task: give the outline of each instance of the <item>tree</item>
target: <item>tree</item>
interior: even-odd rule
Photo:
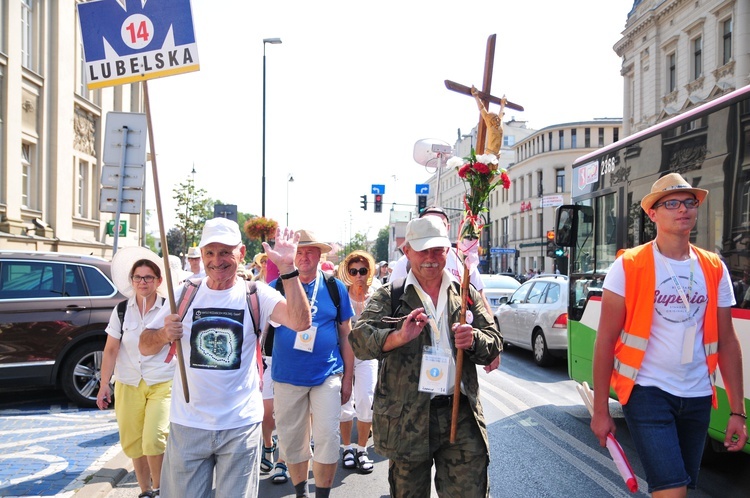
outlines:
[[[174,227],[169,229],[166,236],[168,253],[174,255],[179,255],[187,253],[187,247],[185,244],[184,232],[180,228]]]
[[[375,244],[374,249],[374,256],[377,261],[386,261],[390,260],[389,255],[388,247],[389,243],[389,227],[387,226],[379,230]]]
[[[185,248],[193,246],[199,242],[203,225],[206,220],[213,217],[213,209],[214,201],[206,196],[207,191],[201,188],[196,188],[193,178],[188,178],[185,182],[180,184],[173,189],[173,197],[177,203],[177,207],[176,214],[177,218],[176,227],[183,233],[183,245]]]
[[[367,239],[365,233],[357,233],[350,239],[349,243],[345,245],[345,247],[340,250],[338,254],[340,261],[348,254],[355,250],[359,250],[368,251],[367,244]]]

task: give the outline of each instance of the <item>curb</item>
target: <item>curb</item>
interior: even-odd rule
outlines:
[[[108,462],[92,476],[91,480],[74,494],[74,498],[105,498],[117,485],[121,481],[133,470],[132,460],[125,455],[121,450]]]

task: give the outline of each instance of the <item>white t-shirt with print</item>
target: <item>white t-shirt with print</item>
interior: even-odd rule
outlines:
[[[663,257],[654,251],[656,274],[656,284],[651,332],[645,356],[636,379],[636,384],[657,387],[671,394],[681,397],[711,396],[712,392],[703,345],[703,330],[706,307],[708,297],[704,275],[696,256],[692,251],[690,260],[678,261]],[[625,275],[622,258],[618,258],[610,269],[603,283],[603,288],[621,296],[625,296]],[[725,266],[718,290],[718,307],[731,307],[734,300],[732,287],[728,272]],[[694,321],[697,326],[691,361],[683,364],[683,342],[687,326]],[[689,314],[665,264],[670,265],[690,303]],[[691,266],[693,270],[693,280],[690,284]]]
[[[183,321],[184,336],[181,341],[190,398],[190,403],[185,402],[179,369],[175,372],[172,394],[170,421],[181,425],[207,430],[225,430],[261,422],[264,413],[256,357],[256,337],[247,305],[246,281],[238,279],[232,288],[225,290],[211,290],[204,279]],[[261,282],[256,282],[259,301],[261,330],[269,318],[276,304],[283,300],[280,293]],[[151,329],[163,328],[164,317],[171,312],[167,305],[147,327]]]

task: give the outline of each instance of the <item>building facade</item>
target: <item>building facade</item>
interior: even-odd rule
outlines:
[[[102,155],[106,117],[109,111],[143,112],[143,97],[139,83],[90,91],[85,87],[83,54],[75,0],[6,0],[0,3],[0,249],[42,250],[89,254],[111,258],[113,237],[107,234],[106,226],[116,215],[100,212]],[[127,224],[126,234],[120,236],[119,246],[138,245],[142,235],[140,215],[121,215]]]
[[[517,274],[525,274],[530,270],[541,273],[554,273],[557,268],[555,258],[547,257],[547,232],[555,230],[555,208],[570,201],[571,187],[571,166],[575,159],[599,148],[610,144],[622,138],[622,119],[600,119],[598,120],[553,125],[537,131],[515,146],[516,163],[510,167],[511,188],[507,190],[499,190],[499,204],[493,209],[496,222],[492,227],[490,254],[490,268],[492,272],[511,271]]]
[[[750,82],[750,0],[636,0],[628,16],[622,37],[613,48],[622,59],[624,136],[630,135],[702,103],[744,86]]]

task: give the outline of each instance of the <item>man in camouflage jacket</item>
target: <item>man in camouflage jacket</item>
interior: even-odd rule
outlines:
[[[373,405],[374,451],[390,459],[389,480],[391,497],[430,496],[431,466],[435,464],[435,485],[439,496],[485,497],[489,493],[487,472],[489,449],[485,420],[478,396],[477,364],[486,365],[497,358],[502,348],[502,338],[479,293],[471,288],[467,324],[459,325],[461,305],[460,288],[444,269],[447,250],[450,244],[444,225],[438,220],[427,217],[409,222],[403,248],[412,266],[406,279],[389,283],[374,294],[349,337],[355,354],[360,359],[378,358],[380,367]],[[454,359],[457,349],[463,349],[462,389],[455,445],[449,443],[452,396],[419,391],[424,347],[437,343],[449,344]],[[397,303],[392,304],[391,291],[402,284],[404,290]],[[450,374],[449,391],[453,390],[454,380]],[[429,316],[437,310],[443,310],[439,317]],[[388,318],[402,317],[396,324]],[[449,340],[440,342],[440,333]]]

